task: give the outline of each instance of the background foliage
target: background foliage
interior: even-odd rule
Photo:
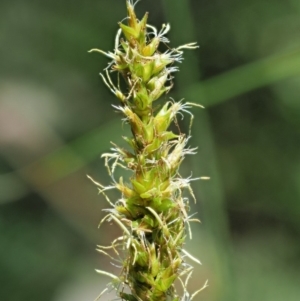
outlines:
[[[210,182],[195,182],[193,186],[198,202],[191,210],[198,211],[203,225],[194,226],[194,238],[186,247],[202,261],[203,265],[197,269],[191,283],[191,291],[201,286],[208,277],[210,286],[196,299],[209,301],[258,300],[298,300],[300,293],[299,283],[300,271],[300,101],[300,2],[296,0],[252,0],[174,0],[143,0],[137,6],[137,13],[150,12],[150,22],[158,27],[165,22],[170,22],[172,27],[170,36],[173,46],[197,40],[201,49],[187,54],[175,81],[175,87],[171,95],[177,100],[182,99],[206,105],[206,110],[195,110],[192,145],[198,147],[198,155],[186,160],[182,173],[186,175],[211,176]],[[96,244],[107,244],[116,234],[117,228],[106,224],[100,232],[97,228],[105,202],[85,176],[89,174],[107,185],[110,181],[99,155],[110,148],[109,140],[122,145],[121,138],[128,130],[110,105],[116,102],[97,75],[106,65],[106,59],[100,55],[86,54],[90,48],[112,49],[117,22],[125,17],[125,0],[74,1],[59,0],[1,0],[0,5],[0,227],[0,299],[10,301],[20,300],[43,301],[93,300],[107,281],[94,272],[94,268],[113,269],[94,249]],[[187,122],[180,125],[187,129]]]

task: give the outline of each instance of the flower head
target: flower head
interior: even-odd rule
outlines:
[[[118,294],[125,301],[168,301],[191,300],[184,286],[184,294],[181,299],[177,294],[174,282],[177,278],[183,283],[182,276],[190,277],[192,268],[183,261],[186,256],[199,263],[196,259],[183,249],[186,228],[191,235],[189,221],[195,221],[188,216],[188,199],[182,196],[183,189],[187,189],[194,196],[190,186],[191,178],[183,179],[178,172],[185,155],[194,154],[196,149],[186,147],[189,136],[174,133],[168,129],[172,122],[176,121],[177,115],[181,116],[185,113],[192,115],[187,109],[196,104],[176,102],[171,99],[158,110],[153,108],[153,103],[172,88],[172,74],[179,69],[173,64],[182,62],[183,49],[196,49],[196,44],[192,43],[169,49],[162,54],[158,50],[160,43],[170,43],[166,35],[170,29],[170,24],[164,24],[159,32],[153,25],[147,25],[148,13],[139,21],[134,11],[134,2],[127,0],[127,24],[119,23],[120,28],[116,35],[114,52],[107,52],[97,49],[91,49],[105,55],[111,60],[106,68],[105,75],[101,74],[103,81],[122,103],[118,106],[113,106],[124,114],[126,122],[130,124],[133,138],[125,138],[132,150],[128,151],[114,145],[111,153],[102,154],[113,181],[112,185],[105,187],[94,181],[99,187],[99,191],[105,196],[112,208],[106,210],[107,214],[101,222],[113,221],[121,228],[123,235],[113,241],[110,247],[99,247],[102,254],[106,253],[105,249],[111,248],[118,257],[123,253],[121,275],[116,276],[102,271],[98,271],[118,282]],[[113,176],[117,166],[131,171],[132,175],[125,184],[122,177],[118,180]],[[124,80],[127,85],[127,91],[123,92],[119,86],[114,84],[110,76],[110,72],[117,72]],[[118,189],[122,196],[115,202],[110,201],[104,192],[113,188]],[[130,293],[125,293],[122,288],[129,287]]]

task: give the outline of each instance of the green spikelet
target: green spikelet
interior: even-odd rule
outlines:
[[[114,53],[95,49],[91,49],[103,54],[112,59],[102,78],[104,82],[119,99],[121,104],[115,107],[123,113],[131,128],[133,138],[124,138],[129,144],[131,151],[115,147],[112,153],[102,155],[106,161],[106,165],[113,180],[112,186],[106,187],[92,180],[108,200],[112,207],[102,221],[113,221],[123,230],[123,235],[113,241],[110,247],[99,246],[98,251],[109,256],[105,249],[111,248],[117,256],[123,253],[122,268],[119,277],[103,271],[97,271],[111,277],[120,298],[129,301],[185,301],[192,300],[197,292],[190,296],[187,292],[186,285],[193,268],[184,261],[184,256],[201,263],[182,248],[187,232],[191,235],[189,224],[192,220],[188,215],[188,200],[182,196],[182,190],[187,189],[193,194],[190,185],[191,179],[184,179],[177,173],[185,155],[194,154],[195,150],[186,147],[189,136],[168,131],[169,126],[175,119],[177,114],[189,113],[188,108],[197,104],[168,101],[159,109],[154,109],[153,104],[158,98],[171,89],[170,81],[173,72],[178,71],[174,63],[181,62],[183,49],[192,49],[198,47],[193,43],[184,45],[177,48],[169,49],[164,54],[157,51],[159,44],[169,42],[165,36],[170,29],[170,25],[164,25],[160,31],[147,24],[148,13],[139,21],[135,15],[133,2],[127,0],[128,24],[119,23],[120,28],[116,36]],[[110,71],[116,71],[122,76],[129,88],[125,93],[115,86],[110,77]],[[133,172],[127,184],[120,178],[117,182],[113,175],[116,165]],[[105,191],[114,188],[121,192],[122,197],[114,203],[107,198]],[[183,296],[178,296],[174,283],[177,278],[183,287]],[[129,294],[124,292],[124,287],[129,288]]]

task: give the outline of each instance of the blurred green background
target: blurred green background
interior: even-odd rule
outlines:
[[[210,301],[300,300],[300,100],[300,0],[294,0],[151,0],[143,0],[135,7],[139,16],[148,10],[150,14],[149,22],[160,28],[162,23],[170,21],[172,29],[169,36],[173,46],[197,40],[201,48],[187,53],[175,80],[175,86],[170,96],[205,105],[205,110],[195,109],[191,145],[198,146],[198,155],[186,159],[182,167],[182,175],[210,176],[212,180],[192,183],[198,202],[191,207],[202,221],[202,225],[193,225],[193,240],[187,242],[187,249],[201,260],[203,266],[197,266],[190,285],[191,293],[209,279],[209,287],[194,299]],[[118,228],[107,223],[98,231],[98,222],[105,215],[101,210],[109,206],[102,196],[98,196],[95,186],[86,179],[86,174],[105,184],[111,183],[99,154],[109,151],[111,141],[123,146],[121,135],[130,135],[128,128],[110,105],[119,103],[102,83],[98,74],[107,64],[107,59],[97,54],[88,54],[87,50],[95,47],[112,51],[118,22],[126,16],[125,0],[72,1],[68,0],[0,0],[0,260],[0,301],[81,301],[94,300],[109,280],[95,273],[94,268],[114,270],[108,261],[95,251],[96,244],[108,244],[117,234]],[[115,298],[112,292],[102,300],[111,300]],[[187,117],[182,127],[188,130]],[[111,198],[116,199],[119,195],[112,193]]]

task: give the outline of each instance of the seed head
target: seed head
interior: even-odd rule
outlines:
[[[195,154],[196,149],[186,147],[190,136],[168,130],[170,125],[185,113],[191,114],[188,109],[197,104],[177,102],[170,99],[159,109],[154,108],[153,103],[172,88],[172,73],[177,72],[179,67],[173,65],[182,61],[183,50],[197,48],[195,42],[170,49],[161,54],[158,50],[160,43],[170,43],[166,36],[170,29],[170,24],[164,24],[159,32],[153,25],[147,25],[148,13],[140,20],[136,17],[133,1],[127,0],[127,24],[119,23],[119,29],[116,36],[114,52],[107,52],[97,49],[90,50],[102,53],[111,59],[102,78],[104,82],[120,101],[120,106],[113,106],[125,116],[125,121],[130,125],[133,138],[123,137],[130,147],[131,152],[114,145],[111,153],[103,154],[108,171],[113,181],[112,185],[106,187],[93,180],[112,208],[104,210],[109,213],[102,219],[101,224],[105,221],[113,221],[121,228],[123,235],[113,241],[110,247],[98,246],[98,251],[111,257],[105,250],[111,248],[122,265],[120,275],[116,276],[106,272],[97,271],[112,278],[120,298],[129,301],[187,301],[192,299],[187,292],[186,287],[193,268],[185,262],[184,256],[200,263],[183,248],[187,230],[191,234],[189,222],[196,221],[188,216],[189,207],[187,198],[181,195],[186,188],[194,199],[190,183],[193,179],[180,177],[179,167],[186,155]],[[116,180],[113,173],[118,166],[133,173],[126,183],[121,178]],[[111,71],[123,77],[128,89],[124,91],[114,84],[110,76]],[[104,191],[117,188],[121,195],[117,201],[111,202]],[[183,286],[183,297],[178,296],[174,282],[177,278]],[[128,288],[130,293],[123,291],[124,286]]]

